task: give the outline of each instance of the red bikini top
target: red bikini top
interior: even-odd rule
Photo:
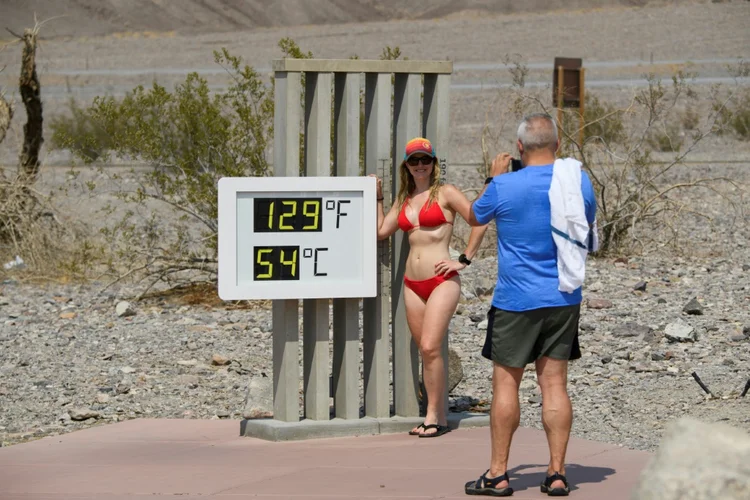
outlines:
[[[426,227],[436,227],[448,222],[439,203],[435,200],[433,203],[429,203],[429,199],[422,207],[418,216],[418,225],[414,226],[406,216],[405,209],[408,204],[409,198],[407,198],[402,206],[398,216],[398,223],[399,227],[402,231],[407,232],[415,228],[423,226]]]

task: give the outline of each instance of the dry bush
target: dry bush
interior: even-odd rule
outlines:
[[[62,220],[52,198],[27,186],[16,177],[10,179],[0,171],[0,260],[4,265],[0,270],[0,274],[26,280],[50,280],[65,281],[89,279],[96,276],[97,270],[94,263],[102,260],[102,251],[88,240],[86,227],[71,220]],[[10,265],[19,257],[24,264],[20,266]]]
[[[19,148],[21,152],[15,172],[0,171],[0,261],[4,264],[0,269],[0,273],[18,275],[19,271],[33,271],[30,277],[52,279],[85,275],[86,264],[93,253],[93,248],[86,244],[78,245],[78,233],[72,224],[61,223],[48,196],[43,195],[35,188],[41,164],[40,151],[43,142],[42,127],[43,121],[39,79],[36,72],[36,53],[39,32],[44,23],[35,22],[35,26],[16,36],[17,40],[3,47],[5,49],[17,43],[21,45],[21,56],[19,89],[27,116],[27,121],[23,128],[23,141]],[[0,143],[4,140],[13,115],[12,107],[6,102],[0,88]]]
[[[591,178],[597,197],[597,218],[600,234],[600,255],[641,252],[664,247],[677,248],[682,236],[675,221],[688,213],[710,223],[709,216],[691,210],[685,202],[684,190],[708,188],[725,199],[729,206],[740,209],[739,198],[726,195],[726,191],[742,192],[732,179],[716,176],[692,175],[685,179],[676,179],[675,170],[684,164],[701,142],[727,124],[727,105],[737,100],[744,90],[739,83],[724,89],[712,88],[707,98],[711,101],[710,110],[698,119],[691,117],[690,131],[679,126],[682,118],[678,110],[682,108],[690,109],[699,98],[690,81],[695,75],[679,71],[672,78],[671,85],[665,84],[653,75],[645,75],[647,85],[633,94],[627,106],[614,106],[587,91],[585,98],[585,114],[582,121],[578,109],[567,109],[563,112],[560,156],[579,158]],[[483,154],[486,166],[493,155],[488,151],[499,151],[491,145],[497,143],[509,117],[514,117],[516,125],[523,115],[533,112],[545,112],[557,118],[557,110],[548,104],[550,89],[528,89],[524,87],[526,71],[522,62],[516,61],[512,69],[513,85],[498,101],[506,104],[499,114],[500,125],[494,126],[498,113],[493,109],[493,123],[487,122],[483,136]],[[671,158],[655,160],[654,154],[664,151],[675,153]]]
[[[53,120],[54,145],[71,151],[79,160],[97,167],[99,181],[80,180],[78,168],[73,171],[71,189],[82,187],[96,197],[105,189],[113,199],[100,216],[108,223],[100,230],[99,241],[107,260],[110,285],[122,280],[147,280],[142,295],[158,284],[171,288],[193,282],[215,280],[217,272],[218,180],[222,177],[266,176],[270,173],[269,152],[273,129],[274,105],[273,87],[267,85],[256,71],[223,49],[214,53],[215,62],[225,68],[231,83],[225,91],[211,92],[206,81],[196,74],[191,74],[171,91],[157,84],[149,89],[138,86],[121,99],[96,97],[92,106],[83,109],[71,102],[69,115]],[[310,58],[313,54],[303,52],[292,39],[284,38],[278,43],[283,55],[290,58]],[[144,168],[133,168],[124,174],[108,169],[112,159],[139,162]],[[383,58],[400,57],[398,49],[386,49]],[[300,134],[300,150],[304,151],[304,136]]]
[[[741,140],[750,140],[750,87],[745,87],[730,95],[726,102],[714,103],[714,110],[718,115],[715,131],[720,134],[732,133]],[[735,66],[729,68],[730,73],[737,79],[750,77],[750,62],[746,61],[742,61]]]
[[[149,279],[147,290],[159,282],[169,287],[196,280],[214,279],[217,271],[218,180],[223,177],[263,176],[269,173],[267,154],[273,123],[273,95],[255,70],[224,50],[214,53],[216,63],[225,68],[232,82],[226,91],[211,93],[207,81],[194,72],[172,91],[155,83],[150,89],[138,86],[121,99],[97,97],[89,108],[80,109],[67,120],[59,120],[55,132],[55,143],[72,151],[76,157],[88,164],[96,161],[100,181],[87,181],[89,190],[94,193],[99,183],[108,184],[114,201],[103,208],[101,215],[108,223],[100,230],[112,284],[123,279]],[[125,174],[114,172],[106,166],[113,158],[145,164],[146,168],[133,168]]]

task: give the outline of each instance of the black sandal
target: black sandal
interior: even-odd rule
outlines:
[[[552,476],[547,476],[542,484],[541,483],[540,489],[542,493],[545,493],[549,496],[569,496],[570,488],[567,480],[565,476],[556,472]],[[564,488],[551,488],[552,483],[559,480],[565,484]]]
[[[465,493],[468,495],[480,495],[502,497],[512,496],[514,490],[509,486],[499,490],[496,486],[503,481],[510,481],[507,472],[500,476],[491,479],[487,477],[489,470],[480,476],[478,480],[467,482],[465,486]]]
[[[416,430],[412,430],[407,434],[412,435],[417,435],[417,436],[421,434],[420,429],[425,429],[425,423],[423,422],[416,427]]]
[[[450,427],[446,426],[443,426],[439,424],[431,424],[427,425],[423,425],[422,428],[424,432],[430,429],[436,429],[436,431],[432,433],[421,432],[419,435],[420,438],[428,438],[437,437],[447,433],[451,431]]]

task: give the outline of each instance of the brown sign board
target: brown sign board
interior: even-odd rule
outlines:
[[[582,58],[572,58],[556,57],[554,60],[553,83],[553,106],[558,107],[580,107],[582,79]],[[559,86],[562,86],[562,96],[560,92]],[[562,99],[562,105],[560,106],[560,99]],[[559,74],[562,70],[562,76]]]

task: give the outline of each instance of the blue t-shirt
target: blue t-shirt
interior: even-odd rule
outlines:
[[[474,201],[472,208],[476,219],[482,224],[488,223],[494,218],[497,226],[498,276],[492,303],[496,308],[509,311],[523,311],[547,307],[558,307],[578,304],[582,301],[581,287],[571,293],[558,291],[557,251],[551,232],[551,212],[548,194],[552,179],[553,165],[530,166],[518,171],[496,176],[479,199]],[[582,171],[581,180],[586,216],[590,224],[595,220],[596,204],[593,187],[587,173]]]

